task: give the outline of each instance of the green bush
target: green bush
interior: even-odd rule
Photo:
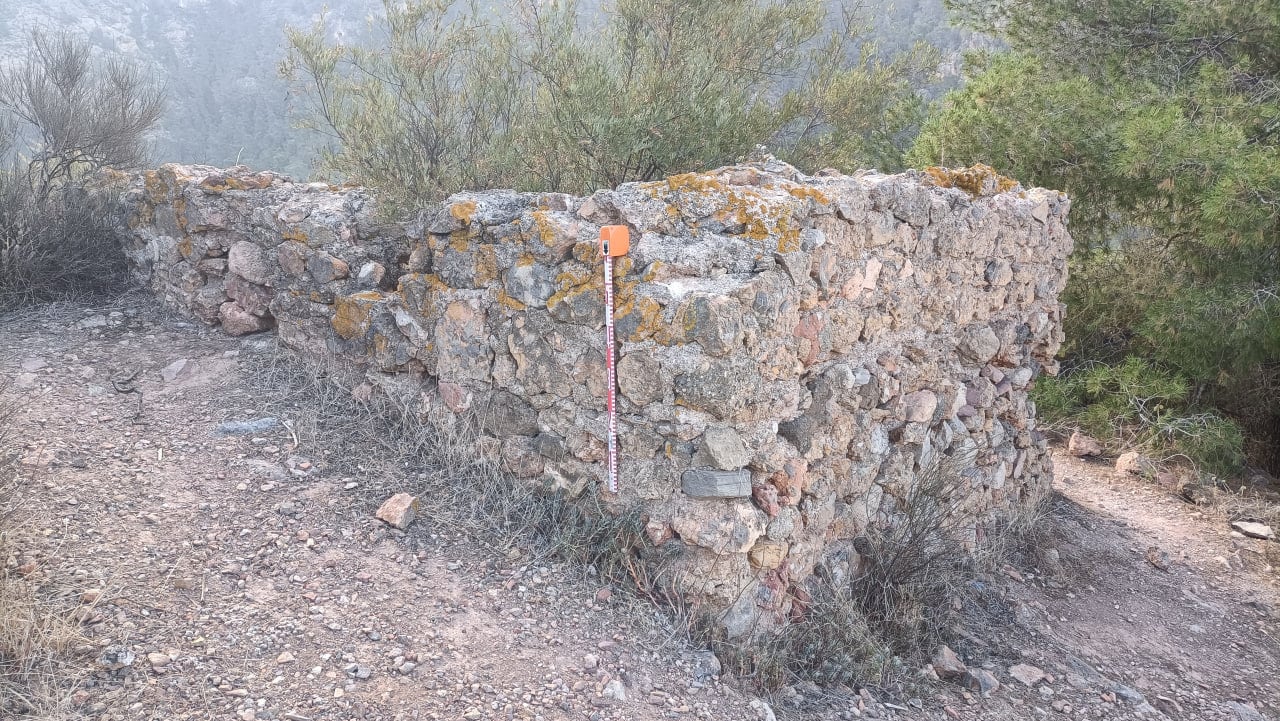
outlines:
[[[1184,380],[1194,404],[1227,416],[1244,428],[1256,461],[1279,466],[1280,425],[1280,262],[1280,9],[1275,0],[1235,0],[1193,4],[1182,0],[950,0],[949,5],[974,26],[1003,36],[1009,52],[970,58],[967,84],[935,106],[908,158],[914,165],[987,163],[1026,182],[1062,189],[1073,197],[1071,228],[1077,249],[1064,295],[1067,364],[1121,366],[1129,356]],[[1234,458],[1198,447],[1231,447],[1235,435],[1220,418],[1205,425],[1193,454],[1226,465]],[[1116,410],[1091,404],[1082,419],[1101,432],[1118,417]],[[1047,395],[1047,411],[1063,399]],[[1171,428],[1169,438],[1186,435]]]
[[[575,4],[511,0],[486,9],[450,0],[386,1],[381,47],[357,47],[331,43],[324,25],[289,32],[289,55],[282,68],[299,102],[301,122],[335,141],[319,161],[323,172],[379,188],[383,196],[410,207],[465,189],[499,187],[584,193],[630,181],[648,180],[732,163],[765,142],[782,158],[810,168],[867,164],[897,167],[924,109],[915,91],[934,70],[934,55],[920,46],[886,61],[860,39],[861,27],[852,13],[837,12],[824,0],[617,0],[589,18]]]
[[[1213,473],[1226,474],[1238,471],[1243,462],[1243,436],[1238,425],[1213,412],[1197,412],[1190,403],[1191,385],[1182,377],[1154,366],[1136,356],[1130,356],[1115,365],[1096,363],[1056,377],[1040,379],[1033,391],[1038,413],[1050,426],[1075,427],[1110,444],[1113,450],[1135,447],[1168,457],[1181,456]]]

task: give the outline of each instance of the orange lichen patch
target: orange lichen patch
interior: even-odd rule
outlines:
[[[642,282],[652,282],[657,277],[658,271],[665,265],[660,261],[652,261],[640,278]]]
[[[547,300],[547,309],[552,309],[566,300],[586,292],[603,292],[603,278],[601,273],[564,271],[557,275],[556,280],[557,291]],[[595,248],[594,244],[587,243],[590,247]]]
[[[429,319],[436,314],[435,298],[437,294],[447,291],[449,287],[436,274],[405,274],[399,279],[397,291],[404,299],[406,307]]]
[[[587,264],[593,264],[601,261],[601,253],[599,245],[594,242],[579,242],[574,245],[572,251],[572,257],[579,262]]]
[[[300,242],[304,244],[308,243],[308,235],[303,231],[296,228],[286,228],[281,234],[282,239],[292,241]]]
[[[946,188],[959,188],[974,197],[987,196],[1007,192],[1019,186],[1018,181],[999,174],[992,166],[979,163],[967,168],[944,168],[935,166],[924,169],[924,173],[935,186]]]
[[[784,227],[781,231],[779,235],[777,248],[779,253],[789,253],[801,250],[800,229],[795,227],[790,227],[790,223],[784,223]]]
[[[816,188],[805,185],[796,185],[788,188],[787,192],[794,197],[802,199],[811,199],[818,203],[825,204],[829,204],[830,200],[826,195]]]
[[[534,265],[535,261],[532,255],[525,253],[518,258],[516,262],[516,267],[528,267]]]
[[[172,205],[175,216],[175,222],[179,230],[185,234],[187,231],[188,224],[185,212],[186,210],[186,199],[180,196],[178,196],[173,199]]]
[[[452,217],[465,224],[470,224],[477,207],[476,201],[472,200],[465,200],[452,204],[449,209]]]
[[[341,338],[351,340],[364,336],[370,328],[374,308],[383,298],[382,292],[374,291],[367,291],[345,296],[339,296],[334,299],[335,314],[330,322],[334,330]]]
[[[506,293],[504,289],[499,288],[497,291],[497,302],[502,306],[514,311],[526,311],[527,305]]]
[[[309,295],[309,300],[314,303],[326,305],[334,304],[337,300],[331,295],[320,291],[312,290]]]
[[[475,254],[475,262],[474,281],[477,286],[486,285],[497,280],[498,274],[496,248],[491,245],[480,245]]]
[[[457,252],[465,252],[469,249],[471,239],[474,235],[465,229],[454,231],[450,234],[450,248]]]
[[[184,237],[176,243],[176,248],[181,255],[185,258],[190,258],[192,254],[194,247],[192,240],[188,237]]]
[[[539,239],[546,247],[553,247],[558,244],[559,234],[556,224],[551,219],[547,210],[537,210],[532,213],[534,224]]]
[[[149,225],[155,222],[155,207],[151,202],[143,201],[137,206],[136,211],[129,216],[128,220],[128,224],[131,229],[136,229],[144,225]]]
[[[664,184],[669,192],[687,192],[706,193],[717,192],[724,193],[729,189],[722,181],[713,176],[700,173],[686,173],[672,176],[653,185],[660,186]]]
[[[638,315],[638,320],[635,330],[620,339],[630,342],[636,342],[658,337],[663,333],[664,325],[662,318],[663,307],[659,302],[650,297],[636,295],[633,291],[619,293],[616,299],[615,318],[620,321],[627,319],[634,315]]]
[[[168,187],[157,171],[153,170],[148,170],[143,173],[144,187],[149,199],[154,203],[161,203],[166,201],[169,190]]]

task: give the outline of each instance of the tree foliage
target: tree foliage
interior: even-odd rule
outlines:
[[[1256,441],[1280,429],[1280,310],[1280,5],[1270,0],[1233,0],[1217,3],[1171,0],[953,0],[953,8],[971,24],[1001,33],[1012,49],[1007,55],[971,57],[969,83],[936,107],[909,156],[912,163],[990,163],[1026,181],[1061,188],[1073,195],[1073,232],[1078,244],[1066,293],[1069,351],[1076,365],[1134,357],[1190,382],[1189,400],[1218,405],[1248,426]]]
[[[86,40],[74,36],[34,33],[26,62],[0,68],[0,306],[99,289],[120,278],[125,264],[112,236],[111,204],[99,171],[133,169],[146,158],[146,136],[163,112],[163,92],[137,69],[114,58],[96,58]]]
[[[369,48],[332,43],[323,23],[289,33],[290,52],[283,69],[303,107],[302,120],[335,141],[323,160],[325,170],[381,189],[410,205],[468,188],[493,187],[579,192],[726,164],[766,141],[778,154],[801,164],[897,166],[924,109],[913,89],[933,70],[933,54],[920,46],[886,61],[877,57],[872,45],[857,43],[861,28],[851,13],[833,14],[822,0],[618,0],[589,17],[574,3],[511,2],[503,11],[447,0],[414,0],[408,3],[386,2],[380,43]]]

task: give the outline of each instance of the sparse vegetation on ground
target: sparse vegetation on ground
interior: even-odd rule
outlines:
[[[613,514],[592,505],[594,495],[576,499],[513,478],[477,452],[478,426],[461,422],[451,427],[382,391],[362,389],[335,364],[318,368],[291,355],[276,353],[253,357],[251,374],[268,412],[287,419],[303,446],[360,449],[348,461],[367,473],[374,469],[411,484],[434,523],[461,530],[503,554],[518,547],[538,557],[556,557],[581,565],[602,580],[626,588],[665,607],[693,638],[717,652],[732,673],[766,692],[803,680],[830,687],[903,687],[940,644],[965,645],[957,629],[971,635],[988,633],[1008,624],[1008,609],[981,579],[1010,562],[1032,558],[1050,499],[1028,503],[1020,516],[984,527],[982,543],[975,548],[962,543],[974,531],[963,508],[971,458],[939,457],[905,499],[901,522],[859,540],[856,551],[862,562],[846,574],[821,573],[805,598],[795,598],[793,617],[739,639],[726,639],[717,621],[683,605],[669,586],[668,561],[643,538],[644,519],[636,510]]]
[[[403,399],[353,383],[339,364],[314,365],[283,352],[254,357],[252,378],[262,392],[266,410],[290,420],[291,428],[305,447],[353,447],[361,450],[333,460],[359,466],[365,474],[375,467],[411,488],[433,520],[465,533],[503,553],[517,547],[541,557],[558,557],[582,565],[605,582],[631,587],[644,596],[662,595],[661,579],[654,572],[662,563],[640,555],[648,546],[643,537],[644,520],[636,509],[604,509],[596,493],[571,498],[567,492],[516,480],[499,468],[497,461],[478,452],[478,415],[446,422],[442,415],[424,414]]]
[[[49,594],[32,568],[19,560],[19,542],[24,537],[21,489],[30,480],[19,476],[18,454],[12,446],[12,420],[19,402],[9,382],[0,382],[0,717],[49,721],[71,718],[70,697],[82,672],[76,649],[82,641],[75,604]]]

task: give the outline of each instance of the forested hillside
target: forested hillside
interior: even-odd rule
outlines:
[[[280,169],[302,177],[310,172],[310,160],[324,139],[290,127],[288,86],[279,78],[278,65],[285,55],[285,26],[309,27],[327,8],[326,23],[331,39],[344,42],[370,34],[369,17],[383,13],[380,0],[272,0],[190,0],[182,2],[151,0],[11,0],[0,4],[0,56],[17,57],[24,51],[32,28],[65,29],[86,35],[96,47],[138,59],[161,75],[168,87],[169,109],[154,140],[154,157],[159,160],[229,165],[237,161],[253,166]],[[961,51],[984,44],[978,33],[949,26],[941,0],[872,0],[865,10],[866,23],[873,29],[868,36],[887,52],[904,50],[920,39],[942,50],[943,76],[957,78]],[[582,5],[596,5],[601,0],[590,0]]]

